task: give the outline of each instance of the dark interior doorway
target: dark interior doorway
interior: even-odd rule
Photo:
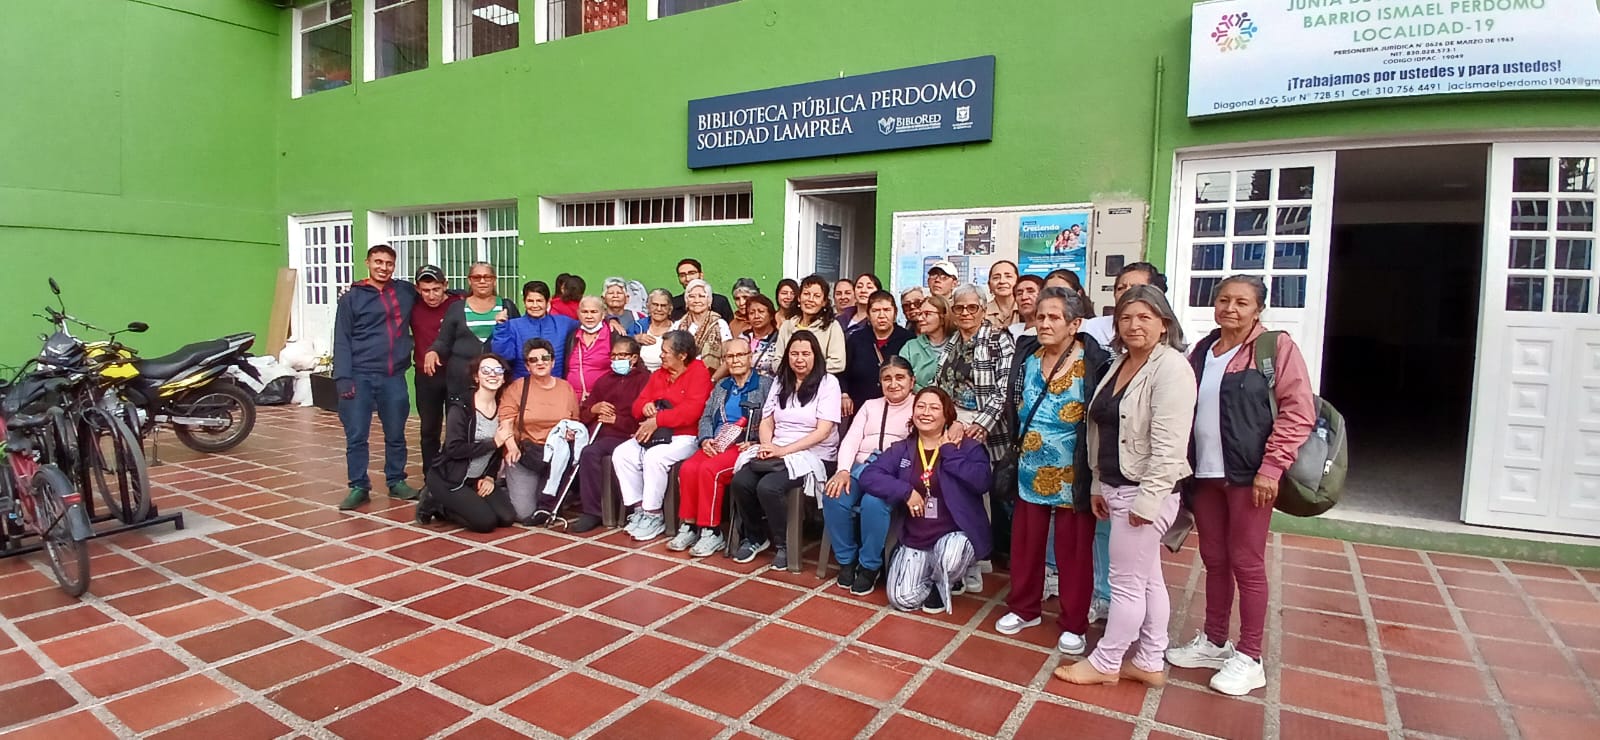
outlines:
[[[1350,475],[1342,508],[1360,513],[1459,522],[1471,411],[1483,263],[1483,210],[1486,151],[1480,146],[1341,151],[1336,173],[1335,216],[1331,246],[1322,394],[1346,415],[1351,439]]]

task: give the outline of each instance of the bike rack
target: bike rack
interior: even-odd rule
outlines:
[[[108,522],[120,522],[117,526],[101,529],[96,526],[91,540],[169,523],[173,524],[178,531],[186,528],[182,511],[169,514],[160,514],[158,508],[152,503],[150,514],[146,519],[131,523],[122,523],[112,514],[95,514],[92,505],[89,510],[91,525],[99,525]],[[0,559],[27,554],[41,550],[44,546],[37,535],[23,532],[19,524],[13,524],[10,518],[0,520],[0,535]]]

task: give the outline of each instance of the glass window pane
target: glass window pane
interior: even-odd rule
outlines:
[[[1518,231],[1545,231],[1549,229],[1549,202],[1545,200],[1532,200],[1520,199],[1511,201],[1512,211],[1510,229]]]
[[[1265,261],[1267,244],[1263,242],[1251,242],[1249,243],[1238,243],[1233,246],[1232,262],[1231,266],[1232,270],[1260,270],[1265,268]]]
[[[1195,244],[1191,267],[1197,271],[1219,271],[1224,269],[1224,258],[1225,244]]]
[[[1241,171],[1236,173],[1234,196],[1235,201],[1258,201],[1270,199],[1271,191],[1271,179],[1272,171],[1268,169],[1250,171]]]
[[[1561,158],[1559,161],[1558,190],[1562,192],[1595,192],[1595,180],[1596,158]]]
[[[737,1],[735,0],[662,0],[659,9],[659,17],[664,17],[726,4]]]
[[[1276,208],[1276,235],[1309,235],[1311,224],[1311,206],[1290,206]]]
[[[1227,202],[1231,185],[1231,172],[1215,172],[1213,173],[1202,173],[1196,176],[1195,193],[1195,203],[1220,203]]]
[[[352,14],[352,0],[331,0],[329,15],[330,18],[339,18],[350,17]]]
[[[518,0],[454,0],[455,6],[454,23],[455,59],[466,59],[518,47],[520,17]]]
[[[1510,256],[1508,267],[1515,269],[1544,269],[1546,265],[1546,253],[1547,239],[1513,238],[1511,242]]]
[[[1543,307],[1545,284],[1545,279],[1541,277],[1514,276],[1507,279],[1507,288],[1506,309],[1510,311],[1542,311]]]
[[[1536,158],[1514,158],[1512,172],[1512,187],[1514,192],[1522,192],[1541,193],[1550,191],[1550,159],[1543,157]]]
[[[347,86],[351,80],[351,21],[346,20],[341,22],[303,33],[301,39],[302,47],[301,92],[305,94]]]
[[[1222,279],[1221,277],[1191,278],[1191,287],[1189,299],[1189,307],[1201,307],[1213,305],[1215,292]]]
[[[1271,279],[1270,294],[1270,303],[1271,307],[1296,308],[1303,308],[1306,304],[1306,294],[1307,276],[1276,276]]]
[[[1193,236],[1198,238],[1213,237],[1226,237],[1226,228],[1227,210],[1204,210],[1195,212],[1195,220]]]
[[[1269,208],[1258,208],[1238,209],[1234,210],[1234,236],[1263,236],[1267,234],[1269,219]]]
[[[1278,270],[1295,269],[1308,269],[1309,242],[1281,242],[1274,245],[1273,268]]]
[[[1587,278],[1565,277],[1556,277],[1554,281],[1552,299],[1552,308],[1553,312],[1584,313],[1589,312],[1589,285],[1591,281]]]
[[[1587,270],[1592,269],[1592,240],[1586,239],[1557,239],[1554,260],[1555,269]]]
[[[1557,202],[1557,208],[1556,231],[1593,231],[1595,227],[1594,208],[1594,201],[1564,200]]]
[[[382,9],[374,14],[375,35],[376,77],[380,78],[425,68],[428,61],[428,28],[429,6],[426,0],[411,0],[405,3]]]
[[[1307,200],[1313,198],[1314,182],[1314,167],[1301,167],[1299,168],[1287,168],[1279,170],[1278,200]]]

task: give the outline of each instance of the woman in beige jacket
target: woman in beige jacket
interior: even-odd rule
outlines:
[[[1152,286],[1135,286],[1118,299],[1114,314],[1117,336],[1113,345],[1126,351],[1111,367],[1094,395],[1088,412],[1090,463],[1098,488],[1090,501],[1097,517],[1111,520],[1110,555],[1111,605],[1104,635],[1088,660],[1055,669],[1056,677],[1077,684],[1115,683],[1123,676],[1156,686],[1165,683],[1164,662],[1170,605],[1161,569],[1160,540],[1179,510],[1178,482],[1190,474],[1188,451],[1197,392],[1193,371],[1183,353],[1182,329],[1164,295]],[[1129,647],[1139,644],[1129,665],[1122,663]]]

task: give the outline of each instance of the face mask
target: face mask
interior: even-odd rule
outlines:
[[[580,329],[585,333],[594,334],[600,329],[601,324],[597,323],[592,325],[580,325]]]
[[[623,376],[628,375],[631,370],[631,361],[627,360],[611,360],[611,369],[616,375]]]

